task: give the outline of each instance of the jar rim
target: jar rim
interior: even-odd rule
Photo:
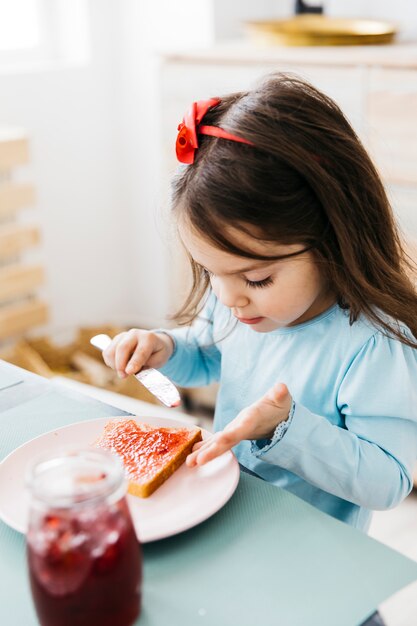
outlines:
[[[27,469],[25,484],[32,496],[32,500],[54,508],[68,508],[91,505],[110,498],[116,500],[125,494],[124,468],[120,458],[112,452],[100,448],[86,447],[64,446],[52,452],[44,453],[35,458]]]

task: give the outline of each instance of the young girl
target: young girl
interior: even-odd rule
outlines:
[[[195,323],[170,331],[131,330],[116,337],[104,354],[104,361],[124,376],[147,366],[158,368],[180,386],[199,386],[221,381],[214,421],[216,435],[197,445],[187,460],[189,466],[204,464],[232,447],[242,467],[262,478],[288,490],[331,515],[361,529],[368,529],[372,510],[394,508],[412,489],[412,471],[417,455],[417,296],[410,279],[407,261],[381,181],[363,146],[336,104],[309,84],[293,76],[276,74],[253,90],[193,104],[179,128],[176,153],[183,165],[173,184],[173,208],[180,236],[190,258],[195,281],[182,313]]]

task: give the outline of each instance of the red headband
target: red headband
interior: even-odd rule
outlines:
[[[220,103],[220,98],[211,98],[210,100],[194,102],[184,116],[183,121],[178,127],[178,134],[176,142],[176,152],[178,160],[182,163],[191,164],[194,162],[194,154],[198,146],[197,134],[202,134],[230,140],[254,146],[254,144],[247,140],[231,134],[219,127],[215,126],[205,126],[200,124],[207,111]]]

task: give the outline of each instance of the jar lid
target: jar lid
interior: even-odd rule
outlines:
[[[123,465],[119,457],[106,450],[93,448],[76,449],[72,448],[65,448],[51,454],[40,456],[30,467],[26,475],[26,484],[30,491],[33,499],[56,508],[66,508],[85,505],[107,498],[119,499],[125,490]]]

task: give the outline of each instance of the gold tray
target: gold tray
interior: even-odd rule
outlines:
[[[256,43],[264,45],[322,46],[327,45],[370,45],[391,43],[397,31],[396,27],[389,22],[367,19],[354,19],[336,18],[320,15],[300,15],[286,20],[252,21],[245,23],[245,29],[252,40]]]

